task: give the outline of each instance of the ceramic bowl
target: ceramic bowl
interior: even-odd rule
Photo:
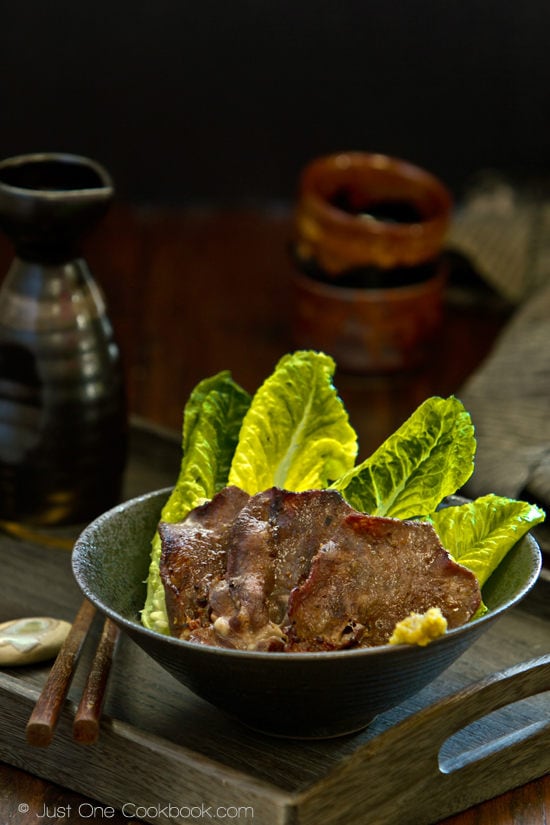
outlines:
[[[324,738],[356,731],[368,725],[375,715],[400,703],[432,681],[455,660],[504,612],[519,602],[536,581],[541,567],[541,553],[533,537],[528,535],[518,542],[485,586],[482,594],[490,612],[479,620],[451,631],[426,647],[389,645],[373,648],[314,653],[273,653],[224,649],[195,644],[156,633],[141,626],[139,612],[144,604],[151,542],[168,490],[161,490],[133,499],[101,515],[84,530],[75,544],[72,561],[75,578],[85,596],[104,614],[109,617],[148,654],[191,691],[247,725],[268,734],[299,738]]]

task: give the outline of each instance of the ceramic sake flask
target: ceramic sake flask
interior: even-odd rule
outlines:
[[[35,154],[9,158],[0,162],[0,227],[14,245],[14,259],[0,289],[0,515],[1,519],[47,525],[85,523],[118,501],[126,457],[126,409],[124,379],[119,353],[101,291],[81,254],[81,241],[106,211],[114,195],[112,179],[99,163],[86,158],[65,154]]]

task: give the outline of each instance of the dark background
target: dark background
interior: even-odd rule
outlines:
[[[538,174],[549,169],[550,3],[546,0],[318,0],[93,0],[4,3],[1,16],[0,153],[2,157],[29,151],[68,151],[96,157],[111,170],[121,197],[133,201],[183,205],[197,202],[236,203],[292,199],[299,168],[314,155],[346,149],[379,151],[404,157],[434,171],[458,192],[473,173],[488,166],[511,172]]]

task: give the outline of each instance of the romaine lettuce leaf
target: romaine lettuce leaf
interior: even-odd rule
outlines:
[[[335,365],[331,356],[311,351],[299,351],[282,357],[271,375],[256,392],[244,420],[229,474],[229,483],[238,486],[252,495],[274,486],[296,491],[325,487],[352,467],[357,456],[357,436],[350,424],[346,410],[332,383]]]
[[[481,587],[498,566],[512,547],[533,527],[545,519],[545,512],[538,507],[525,502],[490,494],[457,506],[445,507],[431,515],[430,519],[443,545],[455,560],[474,572]]]
[[[234,382],[228,370],[200,382],[192,392],[184,410],[182,444],[182,457],[179,475],[174,488],[161,513],[161,519],[170,522],[182,520],[194,507],[209,499],[227,484],[229,469],[243,418],[250,403],[250,396]],[[157,532],[153,539],[147,587],[147,597],[141,616],[143,624],[149,628],[167,634],[169,629],[166,611],[164,591],[159,572],[161,549],[160,537]]]
[[[194,508],[231,483],[253,495],[274,486],[295,491],[330,487],[339,491],[352,507],[371,515],[430,519],[442,542],[456,560],[473,571],[482,586],[513,545],[546,515],[539,507],[490,494],[469,503],[436,510],[444,499],[460,490],[473,472],[476,445],[471,417],[457,398],[429,398],[365,461],[355,467],[358,439],[332,381],[336,365],[330,356],[315,351],[299,351],[281,358],[274,371],[251,398],[225,371],[200,382],[192,392],[184,410],[182,434],[182,460],[177,482],[162,512],[162,521],[180,521]],[[145,605],[142,611],[143,625],[162,633],[169,633],[163,586],[159,574],[161,546],[158,532],[153,539]]]
[[[191,509],[210,498],[227,484],[229,471],[243,419],[250,403],[250,395],[235,383],[227,370],[199,383],[191,394],[184,410],[183,423],[182,458],[180,472],[173,491],[164,508],[161,516],[164,521],[175,522],[183,519]]]
[[[446,399],[435,396],[426,400],[369,458],[337,480],[331,487],[340,491],[349,504],[358,510],[374,515],[394,517],[403,519],[419,517],[433,512],[445,497],[455,493],[467,480],[473,472],[476,443],[471,418],[460,401],[453,396]]]

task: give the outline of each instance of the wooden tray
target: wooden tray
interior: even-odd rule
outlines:
[[[111,677],[100,739],[95,746],[79,746],[71,740],[72,715],[81,690],[94,639],[88,640],[52,745],[48,748],[30,748],[25,741],[25,725],[48,671],[48,665],[0,671],[0,759],[91,797],[151,823],[188,823],[201,816],[202,821],[252,821],[265,825],[426,825],[550,772],[550,582],[543,577],[528,598],[493,627],[436,682],[399,707],[376,718],[365,732],[328,741],[304,742],[268,738],[244,728],[186,690],[126,638],[121,639]],[[71,576],[69,552],[41,542],[6,535],[0,536],[0,620],[38,614],[73,619],[82,598]],[[127,496],[172,483],[178,464],[178,444],[158,434],[139,431],[134,437]],[[99,617],[93,633],[97,639],[100,629]]]

